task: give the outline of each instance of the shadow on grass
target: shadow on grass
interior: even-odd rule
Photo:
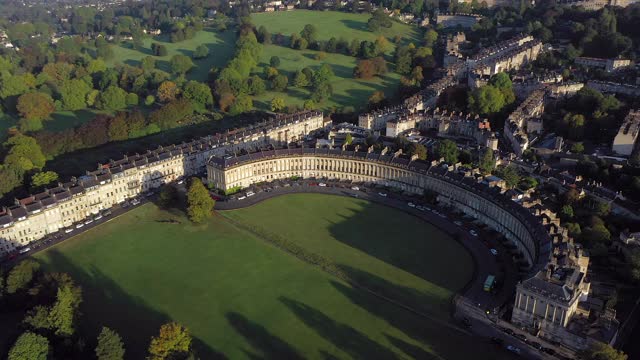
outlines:
[[[345,26],[351,29],[356,30],[368,32],[369,30],[367,26],[367,23],[361,21],[357,21],[353,20],[344,19],[339,21],[345,25]]]
[[[246,352],[247,356],[253,359],[281,359],[300,360],[304,359],[293,347],[281,339],[269,333],[263,326],[248,319],[244,316],[235,312],[230,312],[226,314],[227,320],[232,327],[250,343],[255,350],[262,354],[258,355]]]
[[[303,322],[310,328],[317,332],[318,334],[355,359],[394,359],[398,356],[389,349],[374,341],[362,333],[348,325],[332,319],[317,309],[292,299],[284,297],[278,299],[286,306]],[[326,359],[336,358],[326,352],[323,354]]]
[[[95,339],[103,325],[109,327],[121,335],[125,344],[126,354],[126,359],[144,359],[151,337],[157,334],[161,325],[172,321],[170,316],[155,309],[140,298],[127,293],[118,283],[109,277],[96,267],[87,270],[77,267],[63,254],[56,249],[52,249],[47,252],[47,260],[44,265],[45,269],[50,270],[69,273],[83,289],[83,302],[80,310],[82,314],[79,330],[87,340],[87,349],[93,349],[95,345]],[[196,353],[203,359],[220,359],[225,357],[198,338],[194,337],[193,342]]]

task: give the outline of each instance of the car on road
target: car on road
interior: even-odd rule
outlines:
[[[327,187],[327,184],[326,183],[322,183],[322,182],[318,184],[320,187]]]
[[[83,223],[86,225],[88,225],[92,223],[93,222],[93,218],[92,220],[91,218],[87,220]]]
[[[355,191],[359,191],[361,189],[357,186],[354,186],[350,188]]]
[[[68,228],[63,231],[66,233],[70,233],[75,230],[72,228]]]
[[[80,223],[75,226],[78,230],[79,229],[82,228],[84,225],[84,223]]]
[[[518,348],[514,346],[510,345],[507,346],[507,350],[508,350],[514,353],[519,354],[521,353],[521,349]]]
[[[514,334],[513,336],[519,339],[524,342],[527,342],[527,337],[523,334]]]
[[[416,206],[416,207],[419,211],[423,211],[423,213],[426,209],[425,207],[421,206]]]
[[[442,218],[447,218],[447,216],[446,215],[442,213],[438,213],[438,217],[439,216]]]
[[[246,199],[246,196],[242,196],[238,197],[238,200],[242,200]]]
[[[387,194],[382,192],[379,192],[378,195],[383,197],[387,197]]]
[[[140,200],[138,199],[133,199],[131,202],[131,204],[135,206],[136,205],[140,204]]]
[[[514,332],[510,329],[509,328],[505,328],[504,331],[506,333],[510,335],[514,335]]]
[[[103,218],[103,215],[99,214],[94,217],[94,221],[97,221]]]
[[[248,191],[246,194],[246,197],[250,197],[256,194],[252,191]]]
[[[455,222],[454,220],[454,224],[458,226],[462,226],[463,225],[461,221],[456,220]]]
[[[541,344],[536,342],[530,342],[529,344],[533,347],[538,350],[542,350],[543,348]]]
[[[184,182],[184,180],[180,180],[176,183],[179,185],[182,185]]]
[[[31,251],[31,248],[29,247],[27,247],[22,249],[18,252],[21,254],[27,253],[27,252]]]
[[[499,255],[498,254],[498,251],[496,249],[492,248],[491,247],[490,252],[495,256]]]
[[[407,205],[412,208],[414,208],[417,206],[413,203],[411,202],[410,201]]]
[[[553,349],[549,348],[544,348],[543,346],[542,351],[550,355],[553,355],[557,352]]]
[[[469,234],[471,234],[471,236],[478,236],[478,232],[472,229],[470,231],[469,229]]]
[[[101,214],[104,216],[110,216],[112,214],[111,210],[106,210]]]

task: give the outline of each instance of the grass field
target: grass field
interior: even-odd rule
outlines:
[[[82,309],[90,335],[103,325],[113,327],[125,337],[128,359],[141,359],[151,337],[162,323],[173,320],[184,323],[191,329],[201,358],[255,359],[259,358],[286,359],[382,358],[465,359],[472,353],[478,359],[503,359],[508,355],[453,328],[425,320],[354,288],[272,246],[233,225],[218,213],[205,225],[193,226],[177,211],[167,212],[148,204],[37,255],[49,270],[68,271],[83,285],[85,301]],[[470,264],[466,264],[467,253],[453,241],[441,235],[430,226],[400,212],[353,199],[309,195],[278,198],[253,208],[224,213],[239,220],[259,215],[256,224],[274,220],[274,208],[291,221],[280,220],[271,225],[271,230],[294,237],[310,250],[321,252],[348,266],[360,275],[379,279],[388,285],[411,290],[431,299],[438,307],[443,306],[451,292],[464,284],[470,275]],[[450,256],[461,258],[460,271],[431,273],[445,264],[443,258]],[[176,219],[180,225],[158,221]],[[400,226],[403,230],[391,232],[391,226]],[[447,273],[444,278],[435,277]]]
[[[368,30],[367,25],[370,15],[366,14],[357,14],[333,11],[294,10],[294,11],[266,13],[268,12],[252,14],[252,20],[256,27],[264,26],[273,34],[281,33],[287,36],[301,31],[306,24],[314,24],[318,31],[318,39],[323,40],[328,40],[332,37],[338,38],[343,37],[349,41],[356,39],[361,41],[366,40],[372,41],[381,34],[391,40],[397,35],[403,37],[405,42],[418,42],[420,38],[420,32],[415,26],[394,22],[391,28],[384,28],[378,33],[373,33]]]
[[[218,67],[223,67],[233,55],[236,35],[232,30],[221,33],[206,29],[197,33],[194,38],[175,43],[168,42],[168,36],[162,35],[158,36],[153,39],[149,38],[144,39],[143,49],[133,49],[131,43],[127,42],[114,46],[114,57],[108,61],[108,65],[113,65],[120,63],[136,66],[140,64],[142,58],[152,55],[151,44],[155,42],[165,45],[167,49],[167,56],[161,57],[154,56],[157,68],[169,72],[169,61],[172,56],[178,54],[190,56],[191,58],[197,46],[204,44],[209,48],[209,57],[199,60],[194,60],[195,67],[187,74],[187,78],[200,81],[206,81],[209,71],[213,66]]]
[[[315,60],[316,51],[308,50],[301,51],[275,45],[265,45],[263,49],[260,67],[268,66],[271,56],[277,56],[282,60],[278,69],[281,74],[286,74],[292,80],[295,72],[308,66],[315,70],[325,63],[330,64],[336,76],[330,81],[334,91],[333,96],[322,104],[322,109],[340,108],[346,106],[352,106],[357,110],[362,109],[367,103],[369,98],[374,91],[384,91],[388,97],[392,97],[399,85],[400,75],[391,71],[382,77],[378,77],[368,80],[353,79],[353,70],[356,65],[357,58],[339,54],[329,54],[324,60]],[[291,84],[286,93],[270,91],[260,96],[254,98],[254,106],[259,109],[269,110],[271,99],[275,97],[283,97],[286,104],[296,104],[300,106],[310,97],[310,88],[296,88]]]

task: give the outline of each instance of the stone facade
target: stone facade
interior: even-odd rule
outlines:
[[[632,154],[634,147],[637,144],[640,137],[640,110],[631,110],[621,125],[617,134],[614,139],[612,146],[612,151],[620,155],[628,156]]]
[[[619,69],[624,68],[631,66],[631,60],[627,59],[621,59],[617,58],[609,59],[596,58],[586,57],[577,57],[575,60],[575,64],[583,66],[593,68],[599,68],[603,69],[608,72],[612,72]]]
[[[530,144],[529,134],[541,133],[543,126],[541,117],[544,110],[544,105],[546,89],[539,89],[531,93],[508,118],[505,122],[504,133],[504,138],[508,141],[511,148],[516,155],[521,156],[525,150],[529,148]]]
[[[482,19],[482,15],[472,14],[450,14],[446,13],[436,15],[436,24],[441,26],[445,28],[451,27],[455,27],[470,28],[477,23]]]
[[[145,153],[128,156],[99,165],[98,169],[56,187],[23,199],[17,199],[14,205],[0,209],[0,256],[27,244],[93,216],[105,209],[182,177],[194,175],[204,172],[207,160],[212,156],[221,156],[243,150],[250,151],[272,144],[276,146],[299,140],[311,131],[323,128],[327,125],[321,112],[307,112],[292,115],[278,116],[253,126],[218,135],[205,137],[188,143],[163,147]]]

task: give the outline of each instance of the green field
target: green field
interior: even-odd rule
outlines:
[[[315,60],[314,56],[319,52],[311,50],[301,51],[275,45],[267,45],[263,48],[260,67],[268,66],[271,56],[279,56],[281,63],[278,69],[281,74],[286,74],[290,79],[290,86],[286,92],[278,92],[270,91],[260,96],[254,97],[254,107],[264,110],[269,110],[271,98],[280,97],[284,98],[286,104],[296,104],[300,106],[310,97],[310,88],[295,88],[291,83],[295,72],[309,66],[316,71],[324,63],[330,64],[336,76],[331,81],[334,93],[330,100],[321,104],[323,109],[340,108],[344,106],[352,106],[357,110],[362,109],[367,103],[369,98],[374,91],[384,91],[387,97],[393,96],[399,85],[400,75],[392,71],[382,77],[378,77],[368,80],[353,79],[353,70],[357,62],[356,58],[340,54],[328,54],[324,60]]]
[[[194,60],[195,67],[187,74],[187,78],[205,82],[207,79],[208,73],[211,67],[223,67],[233,55],[236,35],[233,30],[220,33],[206,28],[205,30],[197,32],[194,38],[175,43],[168,42],[168,36],[162,35],[152,38],[144,38],[143,49],[133,49],[132,43],[126,42],[113,47],[114,51],[114,57],[106,63],[112,66],[119,63],[135,66],[140,65],[141,59],[152,55],[151,44],[155,42],[165,45],[167,49],[167,56],[161,57],[153,56],[156,61],[156,67],[162,70],[169,72],[169,61],[172,56],[178,54],[190,56],[191,58],[197,46],[204,44],[209,48],[209,57],[199,60]]]
[[[333,11],[294,10],[294,11],[266,13],[268,12],[252,14],[252,20],[257,28],[264,25],[272,34],[282,33],[286,36],[299,32],[308,24],[314,24],[318,31],[318,39],[323,40],[328,40],[332,37],[338,38],[343,37],[349,41],[356,39],[361,41],[366,40],[372,41],[381,34],[391,40],[397,35],[403,37],[405,42],[419,42],[420,32],[416,27],[405,24],[394,22],[391,28],[384,28],[378,33],[373,33],[368,30],[367,25],[370,15],[366,14],[357,14]]]
[[[426,307],[439,312],[442,319],[447,316],[446,302],[452,291],[460,288],[470,277],[471,267],[469,256],[457,243],[409,215],[357,199],[308,195],[297,195],[273,199],[252,208],[217,214],[205,225],[193,226],[177,211],[167,212],[148,204],[37,255],[47,269],[70,272],[83,286],[85,302],[82,307],[88,334],[94,334],[101,325],[111,326],[124,336],[129,359],[141,359],[150,337],[162,323],[173,320],[187,324],[196,340],[196,346],[202,359],[225,357],[232,359],[276,358],[281,359],[380,358],[467,359],[470,353],[478,359],[502,359],[507,355],[453,327],[419,317],[353,287],[259,239],[230,223],[225,217],[265,225],[284,236],[290,236],[308,249],[329,256],[357,276],[374,279],[384,286],[411,293],[431,304]],[[456,268],[444,270],[451,256],[456,259]],[[160,221],[169,219],[178,220],[180,225]]]

